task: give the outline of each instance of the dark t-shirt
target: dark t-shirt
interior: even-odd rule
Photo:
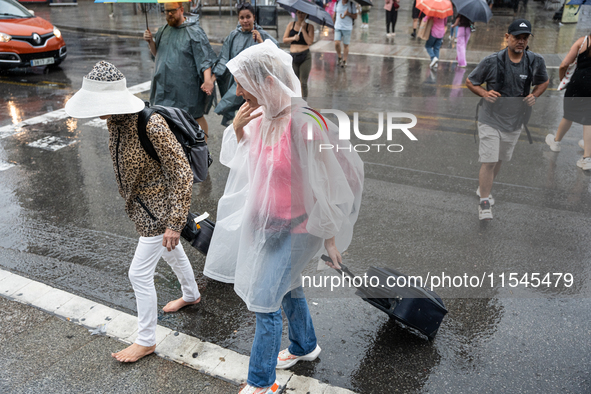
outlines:
[[[525,52],[519,63],[512,63],[505,51],[505,58],[504,83],[500,90],[496,87],[497,77],[497,53],[490,55],[481,61],[479,65],[471,72],[468,78],[474,85],[481,85],[485,82],[487,91],[495,90],[501,93],[501,97],[494,104],[484,101],[483,106],[479,113],[479,121],[502,131],[509,132],[518,130],[522,127],[520,120],[525,108],[523,101],[526,80],[529,72]],[[530,58],[532,58],[532,85],[538,85],[548,81],[548,76],[544,59],[541,55],[530,52]]]

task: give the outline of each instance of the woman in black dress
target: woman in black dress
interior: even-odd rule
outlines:
[[[584,132],[583,143],[578,142],[584,149],[583,157],[577,161],[577,165],[585,170],[591,170],[591,35],[580,38],[575,42],[559,68],[559,76],[562,81],[566,73],[568,66],[577,59],[577,67],[566,89],[563,106],[564,110],[564,115],[559,125],[556,135],[548,134],[546,138],[547,143],[553,151],[560,151],[560,142],[566,133],[570,128],[573,122],[583,125]]]

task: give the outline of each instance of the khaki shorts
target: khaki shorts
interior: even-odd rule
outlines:
[[[484,163],[495,163],[499,161],[508,161],[511,159],[513,152],[515,146],[521,133],[522,129],[512,132],[503,132],[483,123],[478,122],[479,146],[479,162]]]

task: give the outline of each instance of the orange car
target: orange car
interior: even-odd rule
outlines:
[[[65,59],[67,52],[66,45],[61,36],[61,32],[50,23],[42,18],[36,17],[28,10],[15,1],[11,0],[0,0],[0,68],[7,68],[50,65],[58,65]]]

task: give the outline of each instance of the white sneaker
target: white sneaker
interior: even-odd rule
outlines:
[[[434,67],[437,63],[438,62],[438,58],[436,57],[434,57],[431,62],[430,65],[430,67]]]
[[[264,388],[255,387],[248,384],[241,390],[240,390],[239,394],[275,394],[280,392],[280,387],[279,385],[276,381],[272,386]]]
[[[553,134],[548,134],[546,137],[545,141],[552,151],[557,152],[558,152],[561,150],[560,143],[559,141],[555,141],[555,135]]]
[[[277,364],[276,369],[285,369],[289,368],[294,365],[299,361],[312,361],[316,359],[321,352],[321,348],[317,345],[313,352],[303,356],[296,356],[291,354],[288,349],[285,349],[279,353],[277,360]]]
[[[584,140],[582,139],[578,141],[578,146],[582,149],[584,149]]]
[[[591,157],[584,158],[584,157],[577,161],[576,165],[584,170],[591,170]]]
[[[489,194],[489,199],[491,207],[492,206],[494,205],[495,201],[492,195],[493,194]],[[476,193],[479,198],[481,197],[480,194],[480,190],[478,186]]]

